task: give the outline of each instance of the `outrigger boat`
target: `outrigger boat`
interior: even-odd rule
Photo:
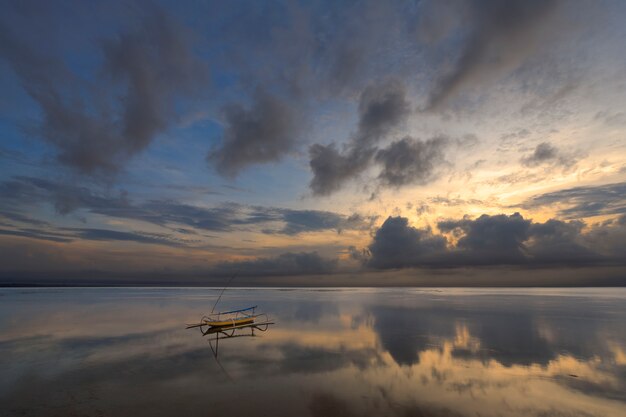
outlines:
[[[199,323],[186,325],[186,329],[199,328],[203,336],[209,336],[209,343],[216,359],[218,352],[218,343],[220,338],[234,338],[248,336],[255,336],[255,329],[264,332],[275,322],[269,320],[267,314],[255,314],[256,306],[243,309],[209,314],[208,316],[203,316]],[[243,334],[238,331],[248,328],[252,331],[248,334]],[[215,335],[212,341],[209,335]],[[211,342],[215,342],[215,347]]]
[[[185,329],[199,328],[203,336],[214,335],[215,347],[213,347],[211,336],[209,336],[209,344],[217,361],[217,353],[218,343],[220,338],[234,338],[248,336],[255,337],[255,329],[263,332],[267,331],[270,325],[274,324],[266,314],[255,314],[257,306],[223,312],[213,313],[225,290],[236,275],[234,275],[229,280],[227,284],[222,290],[213,307],[210,314],[202,317],[199,323],[187,324]],[[242,334],[241,329],[250,329],[250,334]]]
[[[253,306],[247,308],[225,312],[213,313],[202,317],[199,323],[187,324],[186,329],[199,328],[204,335],[231,330],[249,327],[258,328],[263,325],[266,330],[268,325],[275,323],[270,321],[267,314],[254,314],[257,306]],[[204,330],[205,326],[208,329]]]
[[[257,306],[253,306],[247,308],[224,312],[212,313],[206,316],[203,316],[199,323],[191,324],[187,324],[187,329],[199,327],[202,328],[206,326],[210,329],[214,328],[217,329],[235,328],[244,326],[246,327],[255,324],[255,320],[260,317],[265,317],[267,322],[267,314],[254,314]]]

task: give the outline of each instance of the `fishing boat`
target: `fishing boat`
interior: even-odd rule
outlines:
[[[216,359],[218,344],[220,338],[233,338],[247,336],[255,336],[255,330],[265,332],[274,322],[270,320],[267,314],[255,314],[257,306],[254,306],[236,310],[213,313],[225,290],[236,275],[234,275],[229,280],[227,284],[222,290],[213,307],[210,314],[203,316],[201,320],[197,323],[185,325],[187,329],[198,328],[203,336],[209,336],[209,343]],[[214,336],[215,348],[213,346],[210,334]],[[243,334],[246,330],[244,329],[250,329],[250,334]]]
[[[217,359],[219,342],[220,338],[225,339],[229,339],[241,337],[255,337],[255,330],[263,332],[267,331],[270,325],[275,323],[269,319],[268,314],[255,314],[257,306],[248,307],[242,309],[213,313],[216,306],[220,300],[228,284],[221,292],[212,309],[210,314],[203,316],[201,320],[197,323],[185,325],[187,329],[198,328],[203,336],[208,336],[209,345],[218,364],[225,373],[231,379],[228,374]],[[230,284],[234,276],[229,281]],[[250,332],[246,334],[248,328]]]
[[[210,329],[215,328],[215,329],[222,328],[235,328],[241,326],[249,326],[254,324],[256,319],[261,316],[267,316],[264,314],[255,314],[256,306],[224,312],[212,313],[206,316],[203,316],[199,323],[191,324],[187,324],[187,329],[199,327],[201,328],[206,326]]]

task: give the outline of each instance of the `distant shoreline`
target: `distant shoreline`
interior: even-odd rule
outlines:
[[[478,288],[511,289],[548,288],[626,288],[624,285],[467,285],[463,286],[457,285],[363,285],[337,285],[333,286],[325,285],[245,285],[232,285],[227,288],[232,289],[270,289],[274,288],[295,289],[320,288],[336,289],[349,288],[443,288],[463,288],[467,289]],[[104,283],[82,284],[42,284],[28,283],[24,284],[12,283],[0,283],[0,288],[214,288],[219,289],[224,287],[217,285],[182,283],[176,284],[154,283],[147,284],[143,283],[113,284]]]

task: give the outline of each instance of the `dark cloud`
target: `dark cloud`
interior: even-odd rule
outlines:
[[[354,246],[349,246],[347,249],[347,253],[349,254],[350,258],[361,263],[366,263],[369,258],[370,252],[366,249],[362,249],[360,250]]]
[[[315,195],[329,195],[338,190],[347,182],[357,177],[370,166],[377,149],[376,144],[405,122],[411,110],[411,106],[406,96],[406,90],[403,84],[396,80],[389,80],[373,84],[367,87],[361,94],[358,108],[359,114],[358,130],[346,145],[343,150],[339,151],[334,143],[328,145],[314,144],[309,148],[310,164],[313,176],[309,186]]]
[[[347,216],[331,212],[312,210],[297,210],[255,206],[246,206],[235,204],[225,204],[215,207],[202,207],[183,204],[171,201],[150,201],[136,206],[130,206],[125,209],[97,209],[93,212],[114,217],[122,217],[145,221],[160,225],[180,224],[199,229],[211,231],[231,231],[238,227],[252,225],[261,225],[275,222],[281,225],[275,228],[264,228],[264,232],[270,234],[279,234],[296,235],[301,233],[328,230],[334,230],[338,232],[345,230],[368,230],[372,221],[357,214]]]
[[[90,208],[92,212],[108,216],[138,220],[163,226],[172,225],[183,225],[206,231],[231,231],[233,224],[246,222],[242,218],[238,218],[238,207],[225,204],[219,207],[199,207],[168,200],[155,200],[139,204],[122,207],[102,207]]]
[[[359,5],[323,5],[323,11],[313,4],[301,4],[275,5],[271,7],[237,7],[225,13],[226,21],[220,23],[227,27],[223,40],[239,46],[228,52],[227,57],[235,72],[242,76],[243,89],[262,87],[268,90],[281,93],[281,97],[257,93],[250,108],[235,105],[225,109],[226,123],[221,145],[210,152],[207,159],[223,175],[232,177],[251,164],[277,161],[296,147],[305,122],[304,109],[312,102],[321,98],[354,97],[360,90],[359,121],[351,142],[371,146],[407,118],[411,110],[403,83],[394,78],[398,73],[387,66],[383,76],[374,68],[382,56],[394,53],[386,48],[394,42],[408,42],[404,25],[392,25],[406,13],[414,13],[411,8],[396,4],[385,4],[372,2]],[[343,170],[325,166],[315,159],[321,150],[316,144],[311,151],[311,167],[319,178],[312,185],[315,194],[330,194],[326,184],[342,183],[360,173],[366,165],[363,161],[371,156],[371,152],[352,149],[334,156],[348,160],[357,155],[360,163]],[[371,83],[372,78],[378,80],[388,76],[386,81]],[[328,154],[334,149],[325,147]],[[388,30],[392,27],[402,30]]]
[[[345,229],[350,230],[366,230],[370,228],[372,223],[375,218],[365,218],[361,215],[355,214],[347,217],[336,213],[323,211],[309,210],[278,210],[282,213],[281,219],[285,224],[283,228],[278,232],[289,235],[295,235],[299,233],[326,230],[336,230],[338,233]]]
[[[450,242],[444,236],[433,234],[431,230],[414,228],[408,224],[408,219],[401,217],[389,217],[376,232],[369,248],[369,256],[358,255],[367,266],[378,269],[413,267],[458,267],[482,265],[487,266],[499,265],[540,266],[583,266],[623,264],[624,256],[623,242],[626,237],[626,220],[620,219],[586,228],[584,223],[577,221],[566,222],[551,219],[543,223],[536,223],[529,219],[524,219],[518,212],[511,215],[483,215],[475,219],[445,220],[438,223],[439,230],[450,236]],[[359,254],[354,248],[352,253]]]
[[[529,233],[531,240],[528,246],[528,253],[534,262],[563,264],[566,263],[574,264],[579,263],[590,263],[602,261],[602,256],[594,252],[600,249],[595,245],[589,243],[589,236],[583,236],[582,232],[585,224],[580,221],[563,222],[558,220],[551,219],[543,223],[536,223],[532,224]],[[597,229],[592,229],[592,233],[597,233]],[[610,256],[613,254],[606,254]]]
[[[424,184],[430,182],[436,175],[436,170],[444,161],[444,156],[443,151],[448,142],[444,137],[438,137],[423,141],[416,140],[410,137],[406,137],[398,141],[394,142],[384,149],[379,150],[376,155],[375,160],[383,165],[379,178],[383,184],[393,186],[401,186],[409,184]]]
[[[537,146],[532,154],[521,159],[522,164],[529,167],[534,167],[547,164],[558,165],[566,168],[575,164],[577,160],[577,156],[573,154],[567,155],[562,152],[551,144],[546,142],[543,142],[537,145]]]
[[[438,223],[438,228],[443,232],[463,233],[457,243],[456,248],[465,259],[464,262],[484,262],[496,264],[505,263],[519,263],[524,259],[523,244],[529,237],[531,221],[524,218],[518,213],[508,216],[503,214],[494,216],[483,215],[474,220],[466,219],[455,221],[443,221]]]
[[[226,124],[221,145],[208,153],[207,160],[222,176],[235,177],[242,169],[254,164],[276,161],[291,151],[295,147],[300,127],[299,116],[292,104],[262,90],[258,90],[255,95],[251,107],[246,109],[237,103],[223,108]]]
[[[461,16],[454,18],[462,27],[455,26],[462,33],[466,33],[455,65],[447,74],[440,79],[431,94],[428,105],[428,109],[437,109],[464,87],[499,75],[508,70],[514,69],[523,63],[545,39],[542,40],[542,31],[559,2],[555,0],[517,0],[502,2],[495,0],[474,0],[467,2],[435,2],[436,6],[441,4],[441,14],[451,14]]]
[[[185,241],[178,239],[176,239],[169,235],[163,234],[150,233],[130,231],[117,231],[105,229],[86,228],[82,229],[67,229],[75,233],[76,238],[87,240],[100,241],[137,242],[135,243],[164,245],[180,247],[185,246]]]
[[[411,65],[407,62],[390,62],[396,55],[398,45],[410,46],[414,43],[409,30],[409,24],[416,15],[415,6],[401,2],[367,2],[353,4],[324,2],[320,3],[291,3],[254,6],[233,4],[230,8],[219,7],[220,23],[226,28],[221,39],[238,46],[229,51],[227,55],[236,71],[243,72],[247,82],[254,85],[266,85],[279,86],[294,95],[310,98],[352,97],[374,78],[398,74]],[[402,61],[418,62],[418,58],[413,55],[406,55]]]
[[[512,132],[500,135],[500,142],[505,145],[513,144],[517,144],[519,141],[529,137],[531,133],[527,128],[523,128]]]
[[[336,270],[338,261],[335,259],[328,259],[321,256],[316,252],[303,252],[299,253],[285,253],[275,257],[259,258],[253,260],[225,262],[217,265],[213,268],[211,272],[216,275],[231,275],[235,274],[243,276],[274,276],[297,275],[327,274]]]
[[[558,155],[558,149],[546,142],[538,144],[537,146],[532,154],[529,156],[522,158],[522,163],[527,166],[536,166],[551,160],[557,159]]]
[[[0,211],[0,216],[12,222],[24,223],[32,226],[39,227],[45,227],[50,226],[48,222],[32,218],[30,216],[14,212],[8,211]]]
[[[411,111],[411,105],[406,96],[406,90],[404,85],[396,80],[389,80],[384,82],[370,85],[361,94],[358,107],[359,115],[358,131],[354,139],[355,143],[361,146],[371,146],[391,132],[406,120]]]
[[[200,241],[186,240],[180,239],[168,234],[151,233],[135,231],[119,231],[107,229],[87,228],[70,228],[62,227],[56,228],[51,226],[44,228],[37,228],[17,227],[9,226],[9,229],[0,229],[0,235],[14,236],[47,241],[64,243],[81,240],[102,241],[132,242],[144,244],[153,244],[170,246],[175,247],[185,247]]]
[[[449,254],[459,262],[465,264],[487,264],[554,265],[586,265],[607,262],[612,262],[616,260],[610,253],[602,253],[588,239],[588,234],[583,233],[585,224],[579,221],[565,222],[559,220],[551,219],[543,223],[536,223],[528,219],[524,219],[518,212],[511,215],[483,215],[474,220],[444,221],[437,223],[441,231],[456,234],[459,238],[455,248]]]
[[[103,47],[107,70],[112,78],[126,85],[126,94],[122,97],[123,109],[123,127],[121,131],[132,151],[141,150],[150,142],[154,135],[165,128],[173,116],[173,100],[179,95],[187,95],[195,91],[203,80],[204,66],[193,56],[189,43],[184,37],[185,30],[160,12],[154,12],[153,16],[147,16],[139,30],[120,34],[116,39],[105,41]]]
[[[57,231],[47,232],[43,230],[35,229],[26,230],[22,229],[15,231],[3,231],[7,234],[44,240],[59,242],[66,242],[82,240],[117,242],[132,242],[144,244],[152,244],[176,247],[187,247],[199,242],[198,240],[180,239],[168,234],[156,233],[151,233],[136,231],[120,231],[107,229],[87,228],[58,228]]]
[[[564,22],[571,8],[560,7],[561,0],[513,0],[504,3],[496,0],[443,1],[426,0],[414,3],[401,1],[345,3],[293,3],[254,7],[237,5],[215,11],[225,29],[219,41],[238,46],[228,51],[233,71],[244,74],[246,87],[259,85],[277,87],[306,100],[353,97],[374,79],[388,77],[417,80],[430,95],[426,108],[439,109],[447,100],[466,88],[491,84],[500,77],[518,69],[554,42],[572,40],[562,34],[569,34],[580,27],[579,22]],[[563,77],[550,76],[552,84],[561,84]],[[589,16],[602,7],[594,7],[585,14]]]
[[[15,212],[15,208],[26,205],[31,206],[44,202],[52,204],[56,211],[61,214],[67,214],[79,208],[87,208],[94,209],[105,208],[109,210],[121,210],[129,206],[124,193],[115,197],[105,194],[94,193],[86,187],[64,184],[40,178],[20,176],[16,176],[11,179],[0,183],[0,195],[3,199],[4,204],[0,204],[5,210]]]
[[[594,216],[602,215],[621,214],[626,213],[626,183],[617,183],[604,185],[576,187],[543,194],[532,197],[524,202],[521,207],[528,209],[533,209],[541,207],[554,205],[565,206],[559,210],[559,215],[568,219],[584,218]]]
[[[357,214],[348,216],[327,211],[313,210],[299,210],[270,207],[241,205],[232,203],[224,203],[215,207],[203,207],[186,204],[170,200],[152,200],[140,203],[134,203],[128,199],[125,193],[115,195],[94,193],[87,188],[63,184],[43,179],[28,177],[16,177],[0,184],[0,194],[4,204],[0,204],[0,214],[9,220],[30,223],[39,221],[22,215],[15,216],[16,209],[25,205],[32,206],[48,203],[53,205],[57,212],[64,215],[77,210],[86,210],[92,213],[111,217],[136,220],[178,230],[180,225],[200,230],[222,232],[255,225],[265,225],[264,233],[295,235],[302,233],[327,230],[368,230],[374,218],[367,218]],[[276,227],[269,227],[273,223],[277,223]]]
[[[603,254],[617,260],[621,260],[626,259],[626,245],[623,243],[626,242],[626,215],[623,215],[618,218],[603,223],[592,228],[585,237],[585,240],[588,245]]]
[[[9,29],[7,25],[0,27],[0,52],[18,76],[24,88],[40,107],[43,115],[37,134],[57,148],[59,161],[83,173],[90,174],[110,173],[119,170],[130,158],[146,148],[156,135],[166,130],[177,117],[174,104],[175,100],[191,98],[206,79],[206,68],[195,57],[181,27],[160,11],[151,10],[144,13],[135,28],[100,42],[104,66],[96,73],[97,84],[92,84],[73,72],[58,55],[37,52]]]
[[[313,173],[313,177],[310,183],[310,187],[314,194],[322,196],[329,195],[337,191],[348,181],[356,177],[360,174],[368,167],[376,149],[352,148],[342,153],[338,150],[334,144],[327,145],[315,144],[309,148],[310,162],[310,166]]]
[[[407,218],[399,217],[389,217],[377,231],[369,248],[371,256],[367,262],[368,266],[381,269],[392,268],[399,268],[434,263],[445,250],[447,240],[443,237],[434,235],[430,229],[419,229],[409,226]]]
[[[70,242],[76,239],[71,236],[66,234],[46,231],[38,229],[28,228],[20,228],[16,229],[0,229],[0,235],[20,237],[55,242]]]

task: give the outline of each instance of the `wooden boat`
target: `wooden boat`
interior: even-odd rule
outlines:
[[[225,312],[214,313],[203,317],[199,323],[191,324],[187,325],[187,329],[198,327],[208,326],[210,328],[231,328],[244,325],[252,325],[260,315],[255,315],[254,313],[257,306]]]
[[[251,337],[255,336],[255,330],[265,332],[274,322],[270,320],[266,314],[254,314],[257,306],[237,310],[215,313],[210,314],[202,318],[199,323],[192,324],[188,324],[186,329],[199,328],[203,336],[209,336],[209,344],[217,361],[219,339],[224,338],[229,339],[241,337]],[[242,333],[246,329],[250,329],[250,333],[246,334]],[[212,335],[215,338],[211,339]]]

